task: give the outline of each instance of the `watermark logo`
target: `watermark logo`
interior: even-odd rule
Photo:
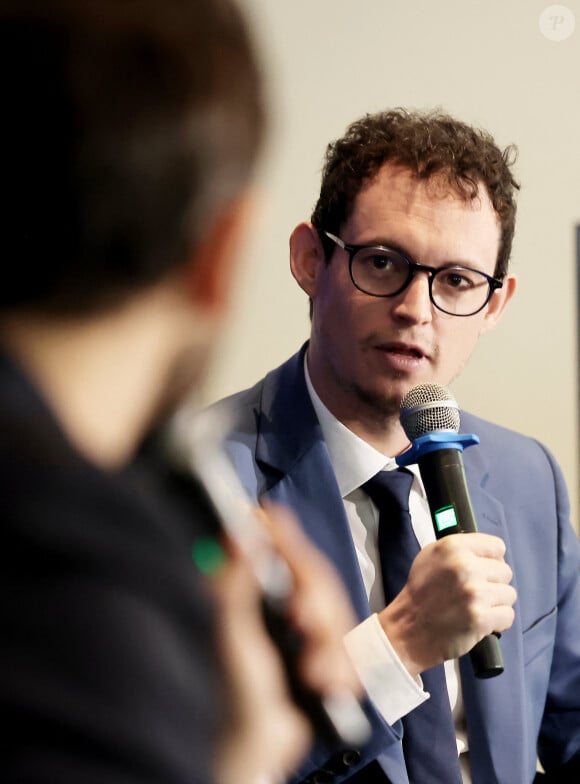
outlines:
[[[567,6],[557,4],[546,7],[539,16],[539,28],[542,34],[551,41],[562,41],[567,39],[574,33],[576,22],[575,15]]]

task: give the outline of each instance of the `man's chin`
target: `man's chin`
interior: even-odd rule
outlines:
[[[400,403],[407,391],[411,388],[410,384],[406,385],[399,383],[391,384],[387,389],[375,390],[359,387],[357,390],[357,397],[367,410],[371,411],[380,419],[396,417],[398,418],[400,409]]]

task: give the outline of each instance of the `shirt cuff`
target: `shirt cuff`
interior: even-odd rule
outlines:
[[[430,696],[423,690],[421,678],[414,679],[405,668],[389,641],[379,621],[376,612],[345,635],[344,642],[349,657],[368,696],[387,723],[391,725],[423,703]]]

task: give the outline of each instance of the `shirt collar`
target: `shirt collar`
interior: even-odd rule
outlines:
[[[394,458],[385,456],[350,430],[331,413],[321,400],[313,387],[309,373],[305,355],[304,364],[304,370],[307,389],[326,442],[341,494],[343,499],[382,470],[394,470],[398,467]],[[418,475],[417,466],[408,467],[417,478]]]

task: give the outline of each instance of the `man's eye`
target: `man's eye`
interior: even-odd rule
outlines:
[[[383,253],[367,253],[362,260],[365,266],[370,270],[381,272],[386,272],[394,270],[395,265],[394,261],[390,255]]]
[[[457,273],[451,273],[446,276],[447,281],[447,285],[454,287],[459,287],[464,286],[469,284],[469,280],[465,277]]]
[[[372,258],[372,263],[375,268],[379,270],[386,270],[393,267],[393,263],[390,258],[378,255],[373,257]]]
[[[451,288],[458,289],[464,289],[473,287],[476,283],[475,275],[470,275],[467,271],[449,270],[439,276],[441,285]]]

